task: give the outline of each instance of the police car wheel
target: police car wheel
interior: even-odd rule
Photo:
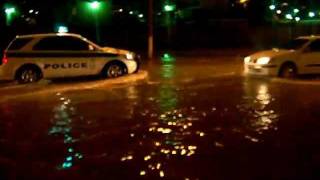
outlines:
[[[22,69],[18,75],[17,79],[19,83],[24,84],[28,83],[32,83],[36,82],[40,80],[40,76],[39,72],[36,69],[32,68],[26,68]]]
[[[114,78],[124,75],[125,71],[123,67],[120,64],[114,63],[110,65],[109,65],[106,70],[106,74],[108,78]]]

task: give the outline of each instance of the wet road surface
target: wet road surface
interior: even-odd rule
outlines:
[[[266,78],[249,78],[241,75],[241,63],[240,59],[183,61],[178,59],[175,63],[155,64],[145,67],[149,72],[150,76],[147,82],[133,83],[113,87],[66,92],[55,92],[31,95],[1,102],[0,108],[0,179],[182,179],[255,179],[259,180],[270,179],[320,179],[320,86],[312,86],[305,84],[286,83]]]

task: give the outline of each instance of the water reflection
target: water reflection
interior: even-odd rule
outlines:
[[[59,105],[56,106],[53,111],[54,115],[54,116],[51,120],[52,124],[52,128],[50,129],[49,130],[48,134],[55,137],[62,138],[65,145],[65,156],[63,162],[56,168],[61,169],[68,169],[72,167],[75,163],[83,158],[82,154],[76,150],[74,146],[75,140],[72,134],[72,128],[73,118],[75,114],[75,108],[70,104],[72,104],[71,100],[65,97],[64,97],[59,93],[55,94],[57,95],[60,101]]]
[[[147,108],[142,112],[140,114],[150,121],[147,122],[147,127],[140,135],[139,132],[130,133],[130,137],[137,140],[138,145],[143,149],[139,152],[135,151],[129,151],[119,158],[121,162],[137,161],[142,162],[139,172],[136,173],[141,176],[153,176],[162,178],[166,177],[169,169],[168,162],[170,159],[181,158],[188,158],[196,153],[197,149],[197,145],[187,140],[195,136],[200,138],[206,135],[201,131],[192,129],[193,123],[199,120],[201,113],[195,110],[195,107],[182,108],[178,109],[178,97],[177,90],[172,80],[175,73],[175,69],[174,64],[164,64],[161,69],[161,76],[163,79],[162,83],[158,85],[157,90],[158,97],[147,97],[149,102],[155,105]]]
[[[252,80],[248,79],[244,84],[245,95],[243,98],[244,100],[242,104],[238,106],[239,111],[243,113],[245,118],[246,123],[249,129],[259,134],[263,134],[266,131],[277,130],[277,124],[279,115],[273,108],[270,103],[276,100],[273,98],[269,91],[268,82],[259,82]],[[253,142],[259,142],[259,139],[255,133],[251,135],[247,134],[246,133],[245,138],[250,140]]]

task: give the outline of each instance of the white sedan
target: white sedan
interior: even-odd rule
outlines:
[[[288,44],[281,47],[270,50],[258,52],[244,58],[244,73],[248,75],[260,75],[277,76],[287,78],[292,78],[299,74],[320,74],[320,36],[304,36],[291,41]]]

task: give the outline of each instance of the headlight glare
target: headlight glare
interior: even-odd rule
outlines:
[[[257,64],[264,65],[269,63],[271,59],[270,57],[262,57],[257,59]]]
[[[134,58],[134,54],[132,53],[127,53],[126,55],[126,59],[131,60],[135,59]]]
[[[251,57],[249,56],[244,58],[244,63],[247,63],[245,64],[250,63],[251,59]]]

